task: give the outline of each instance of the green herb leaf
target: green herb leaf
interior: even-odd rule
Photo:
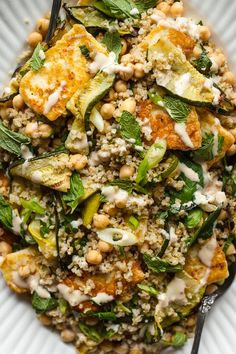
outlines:
[[[99,328],[95,329],[94,327],[90,326],[87,325],[81,322],[79,324],[79,328],[82,333],[87,337],[91,339],[96,342],[100,342],[105,339],[111,338],[115,333],[116,332],[112,330],[106,331],[106,329],[104,327],[100,326]]]
[[[158,291],[152,286],[144,284],[138,284],[137,287],[143,291],[151,295],[155,296],[159,294],[159,291]]]
[[[44,222],[41,220],[40,221],[40,235],[44,238],[46,234],[48,234],[50,230],[48,225]]]
[[[111,16],[118,19],[124,19],[133,17],[137,17],[131,15],[132,9],[133,8],[129,0],[102,0],[103,3],[110,13]]]
[[[156,256],[151,256],[148,254],[143,253],[143,259],[148,268],[152,271],[156,273],[162,273],[166,272],[173,273],[178,272],[182,270],[182,265],[179,264],[175,265],[174,265],[167,261],[161,259],[160,257]]]
[[[88,311],[88,312],[79,314],[79,317],[91,317],[101,319],[99,320],[115,321],[117,318],[114,312],[92,312]]]
[[[199,59],[193,61],[193,64],[198,71],[204,75],[208,75],[210,72],[212,66],[212,62],[208,56],[208,53],[204,48]]]
[[[187,337],[185,333],[181,332],[176,332],[172,338],[170,345],[171,345],[176,348],[180,348],[181,347],[186,343],[187,339]]]
[[[12,209],[8,203],[5,200],[1,194],[0,196],[0,223],[8,229],[11,229],[12,227],[12,222],[13,218],[12,213]]]
[[[139,221],[136,217],[132,215],[132,216],[129,217],[128,222],[130,226],[133,230],[136,230],[139,226]]]
[[[203,212],[202,209],[198,208],[191,210],[188,215],[186,220],[186,224],[187,228],[191,229],[197,227],[201,222],[203,216]]]
[[[107,31],[104,36],[102,43],[106,46],[109,52],[114,52],[116,55],[117,62],[122,48],[121,39],[118,31],[115,31],[111,32]]]
[[[189,105],[177,98],[169,96],[165,96],[163,99],[164,106],[167,111],[171,117],[175,122],[180,123],[186,122],[187,118],[191,111],[191,107]]]
[[[62,315],[66,314],[67,310],[68,310],[69,306],[68,302],[63,298],[60,298],[58,301],[59,309]]]
[[[224,243],[223,248],[224,253],[226,253],[230,245],[235,243],[236,240],[235,235],[230,235]]]
[[[45,213],[45,209],[40,205],[36,199],[26,200],[21,198],[20,200],[21,204],[25,210],[26,209],[27,209],[37,214],[42,215]]]
[[[130,194],[135,190],[136,191],[143,194],[147,194],[147,190],[144,188],[140,186],[136,183],[132,181],[119,179],[117,179],[110,182],[109,183],[110,186],[116,186],[126,191]]]
[[[81,199],[84,195],[84,189],[82,181],[79,174],[77,173],[73,173],[71,177],[70,184],[70,190],[69,192],[64,194],[63,196],[63,200],[66,204],[68,206],[71,208],[71,214],[76,209]]]
[[[21,157],[22,152],[21,149],[21,144],[28,144],[30,143],[30,139],[19,133],[14,132],[5,127],[2,123],[1,121],[0,123],[0,147],[7,151]]]
[[[221,211],[221,208],[219,208],[217,209],[209,215],[200,229],[198,233],[199,237],[199,238],[203,239],[207,239],[211,237],[213,233],[213,231],[214,225]]]
[[[134,0],[132,1],[134,5],[137,9],[138,9],[140,13],[147,11],[148,9],[156,6],[157,2],[156,0]]]
[[[203,137],[202,145],[201,148],[193,152],[193,154],[194,158],[203,160],[204,161],[209,161],[213,159],[214,157],[213,151],[214,145],[214,134],[212,133],[205,133]],[[224,140],[224,137],[222,136],[218,136],[218,153],[220,153],[221,152]]]
[[[129,141],[132,140],[135,145],[142,145],[141,136],[141,130],[139,124],[135,118],[132,114],[126,111],[124,111],[121,116],[119,124],[120,124],[120,131],[123,138]]]
[[[165,154],[167,146],[166,141],[167,140],[161,139],[160,139],[150,147],[145,156],[143,160],[140,164],[138,170],[138,174],[136,179],[136,183],[146,184],[146,176],[148,171],[158,166],[159,163],[163,158]]]
[[[82,54],[86,59],[90,59],[91,58],[90,56],[90,52],[86,45],[81,45],[80,48]]]
[[[38,71],[44,65],[45,61],[45,57],[44,50],[43,46],[39,43],[35,49],[33,53],[32,57],[30,61],[30,68],[35,71]]]
[[[58,303],[58,302],[56,299],[52,298],[43,298],[38,295],[37,292],[34,292],[32,298],[32,306],[36,311],[38,313],[49,311],[57,307]]]

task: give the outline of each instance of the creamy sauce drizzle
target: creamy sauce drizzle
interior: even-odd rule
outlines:
[[[185,123],[175,123],[174,130],[175,128],[175,131],[179,136],[186,146],[191,147],[189,148],[194,148],[194,146],[187,132],[186,125]]]
[[[184,175],[192,181],[196,182],[200,182],[199,176],[198,173],[193,170],[183,163],[179,163],[179,167],[180,171],[184,173]]]

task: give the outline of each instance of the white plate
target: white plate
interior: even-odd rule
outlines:
[[[13,294],[6,288],[2,279],[0,280],[0,354],[75,354],[73,348],[62,343],[57,335],[40,325],[36,319],[34,312],[29,305],[20,298]],[[36,20],[38,18],[49,9],[51,5],[51,1],[47,0],[0,0],[0,85],[7,82],[9,71],[14,69],[16,56],[22,51],[27,35],[33,27]],[[200,350],[199,354],[235,354],[236,350],[236,337],[235,333],[236,323],[236,281],[229,291],[217,304],[208,318],[204,331]],[[203,18],[207,18],[207,21],[211,26],[214,32],[230,58],[231,65],[236,69],[236,23],[235,19],[236,11],[236,0],[186,0]],[[178,352],[178,354],[190,354],[190,343],[184,349]]]

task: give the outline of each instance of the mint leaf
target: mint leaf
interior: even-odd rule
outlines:
[[[122,47],[120,35],[119,35],[118,31],[109,32],[107,31],[104,36],[102,43],[106,46],[109,52],[113,52],[116,54],[117,62],[121,51]]]
[[[37,71],[42,67],[45,62],[45,60],[44,47],[39,43],[35,49],[32,56],[30,60],[30,68],[35,71]]]
[[[152,286],[144,284],[137,284],[137,287],[143,291],[151,295],[155,296],[159,294],[159,291],[155,288]]]
[[[1,121],[0,124],[0,147],[5,150],[18,156],[21,156],[22,152],[21,149],[21,145],[24,144],[29,144],[31,140],[27,137],[19,133],[14,132],[5,127],[2,123]]]
[[[80,48],[82,54],[86,59],[90,59],[90,52],[86,45],[81,45]]]
[[[12,209],[8,203],[5,200],[1,194],[0,196],[0,223],[8,229],[11,229],[12,227],[12,218],[13,220],[12,213]]]
[[[156,0],[134,0],[132,1],[135,6],[139,11],[141,13],[147,11],[148,9],[156,6],[157,2]]]
[[[114,312],[92,312],[88,311],[88,312],[79,314],[79,318],[88,317],[98,318],[98,319],[102,320],[111,321],[115,321],[117,318]]]
[[[26,200],[21,198],[20,200],[21,204],[25,210],[26,209],[27,209],[37,214],[42,215],[45,213],[45,209],[40,205],[36,199]]]
[[[188,215],[186,219],[186,224],[187,228],[192,229],[196,227],[200,224],[201,221],[203,216],[203,212],[202,209],[198,208],[194,208],[196,209],[191,210]]]
[[[174,265],[167,261],[161,259],[160,257],[156,256],[151,256],[148,254],[144,253],[143,255],[143,259],[148,268],[152,271],[156,273],[161,273],[168,272],[173,273],[178,272],[182,270],[182,265],[179,264],[175,265]]]
[[[177,123],[181,123],[186,122],[187,118],[191,111],[191,107],[190,106],[179,99],[174,97],[169,96],[165,96],[163,99],[164,106],[167,111],[173,120],[177,122]]]
[[[77,173],[73,173],[71,177],[70,184],[70,190],[69,192],[64,194],[63,196],[63,200],[66,204],[68,206],[71,208],[71,214],[76,209],[80,201],[80,200],[84,195],[84,189],[82,181],[79,174]]]
[[[95,330],[95,327],[93,326],[89,326],[84,323],[80,322],[79,324],[79,328],[82,333],[87,337],[96,342],[100,342],[104,339],[108,339],[112,337],[115,333],[115,331],[111,329],[107,331],[102,325],[98,326]]]
[[[147,194],[147,190],[144,188],[140,186],[134,182],[127,180],[117,179],[112,181],[108,184],[111,186],[116,186],[126,191],[130,194],[135,190],[140,193]]]
[[[213,153],[214,141],[214,134],[210,132],[211,133],[205,133],[203,137],[202,144],[201,148],[193,152],[194,159],[195,158],[205,161],[209,161],[213,159],[214,157]],[[220,136],[218,136],[218,153],[220,153],[221,152],[224,140],[224,137]]]
[[[112,17],[114,17],[118,19],[124,19],[128,18],[133,17],[131,14],[132,8],[133,8],[131,4],[128,0],[102,0],[102,1],[106,8],[108,8]]]
[[[58,303],[59,302],[55,299],[50,297],[51,298],[43,298],[39,296],[37,292],[35,292],[33,293],[32,302],[32,306],[36,311],[38,313],[42,313],[53,309],[57,307]]]
[[[121,136],[125,139],[129,141],[132,140],[135,145],[142,145],[141,136],[141,130],[139,124],[135,118],[132,114],[126,111],[124,111],[121,116],[119,124],[120,124],[120,128]]]
[[[193,61],[193,64],[197,70],[201,73],[205,75],[208,75],[212,66],[212,62],[208,56],[208,53],[204,48],[199,59]]]
[[[185,333],[181,332],[176,332],[172,338],[171,342],[171,346],[173,346],[175,348],[179,348],[181,347],[186,343],[187,339],[187,335]]]

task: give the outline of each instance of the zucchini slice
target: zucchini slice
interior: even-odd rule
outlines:
[[[70,179],[72,172],[67,166],[69,159],[68,154],[60,152],[55,152],[57,153],[52,153],[18,163],[10,168],[10,174],[13,176],[19,176],[31,181],[31,182],[45,186],[62,192],[67,192],[70,188]]]
[[[111,23],[105,15],[99,11],[91,7],[84,7],[76,6],[74,7],[65,7],[65,8],[71,17],[75,20],[83,25],[87,28],[93,28],[108,29],[111,27]]]
[[[174,45],[168,38],[165,31],[161,31],[157,39],[156,43],[149,46],[148,53],[148,60],[155,62],[156,55],[166,58],[171,69],[170,71],[160,72],[157,68],[157,77],[156,81],[158,85],[166,89],[171,94],[180,98],[193,106],[206,107],[216,110],[223,114],[228,112],[233,109],[228,102],[225,101],[221,90],[215,86],[213,82],[197,71],[186,58],[182,50]],[[155,63],[154,65],[154,72],[155,70]]]

